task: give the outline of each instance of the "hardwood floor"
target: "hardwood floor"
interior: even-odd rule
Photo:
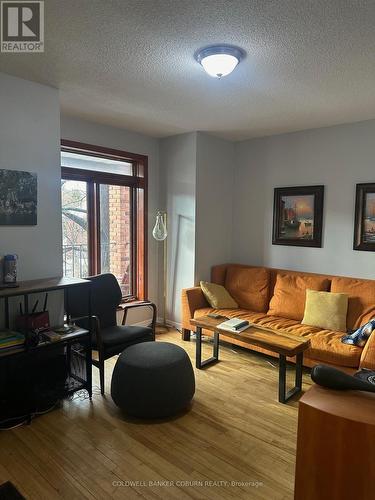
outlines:
[[[139,498],[154,499],[291,499],[293,494],[297,417],[297,401],[282,405],[277,402],[278,373],[276,360],[227,345],[220,348],[221,362],[204,370],[196,370],[196,394],[190,411],[174,419],[153,422],[125,419],[112,402],[110,395],[110,377],[116,358],[106,362],[106,397],[101,397],[98,385],[98,372],[94,367],[94,396],[92,401],[77,398],[72,401],[65,401],[60,409],[36,418],[31,425],[0,433],[0,483],[11,480],[25,497],[38,500],[62,498],[73,499]],[[182,346],[194,361],[195,341],[183,342],[176,331],[158,335],[158,340],[174,342]],[[207,343],[203,349],[203,357],[209,357],[212,347]],[[304,375],[304,390],[311,383],[307,371]]]

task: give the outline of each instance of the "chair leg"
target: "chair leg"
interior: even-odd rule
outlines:
[[[99,369],[100,381],[100,385],[101,395],[104,395],[105,391],[105,383],[104,379],[105,373],[105,368],[104,361],[103,359],[99,359]]]
[[[190,341],[191,333],[191,331],[187,329],[183,328],[182,331],[182,340],[186,341]]]

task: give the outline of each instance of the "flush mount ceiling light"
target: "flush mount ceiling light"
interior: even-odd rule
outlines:
[[[220,78],[231,73],[244,57],[246,53],[241,48],[234,46],[221,44],[223,45],[214,45],[202,48],[197,51],[194,56],[198,63],[200,63],[206,72],[211,76],[216,78]]]

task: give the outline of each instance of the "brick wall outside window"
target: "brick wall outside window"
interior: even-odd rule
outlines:
[[[109,232],[110,248],[109,261],[110,259],[110,270],[118,279],[124,294],[129,293],[129,286],[130,278],[129,274],[130,268],[129,264],[130,260],[131,242],[130,212],[131,208],[130,203],[130,192],[129,188],[121,186],[109,186],[108,199]]]

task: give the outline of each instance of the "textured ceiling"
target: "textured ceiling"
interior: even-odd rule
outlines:
[[[201,130],[233,140],[375,118],[375,0],[53,0],[46,0],[46,37],[44,54],[0,54],[0,71],[60,88],[62,112],[160,137],[193,130]],[[208,76],[193,58],[194,51],[203,45],[222,42],[238,45],[247,51],[247,57],[231,75],[219,81]]]

